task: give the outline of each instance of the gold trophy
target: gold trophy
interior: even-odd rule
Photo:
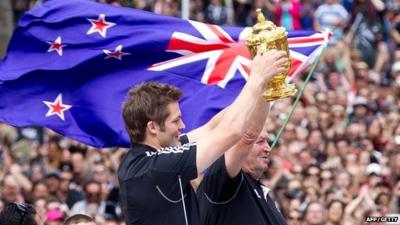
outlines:
[[[266,21],[261,9],[256,9],[258,23],[253,26],[253,30],[251,35],[246,39],[246,44],[249,49],[251,55],[254,57],[257,55],[257,50],[264,52],[273,49],[286,51],[287,55],[289,59],[286,65],[287,69],[284,73],[276,74],[272,79],[267,82],[268,85],[266,90],[264,91],[263,96],[267,101],[272,101],[293,96],[298,92],[294,84],[287,84],[284,79],[286,78],[291,66],[290,55],[288,46],[287,35],[287,31],[282,27],[276,27],[274,23],[270,21]]]

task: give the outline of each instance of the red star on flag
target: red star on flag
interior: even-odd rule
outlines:
[[[56,115],[60,117],[63,120],[65,120],[64,115],[64,111],[65,111],[71,108],[73,106],[69,105],[63,104],[62,99],[62,95],[60,92],[56,98],[54,101],[55,102],[43,101],[44,105],[45,104],[49,107],[49,111],[47,112],[46,117],[53,116],[51,115]]]
[[[107,22],[105,19],[105,14],[100,14],[97,20],[91,19],[87,19],[92,25],[92,27],[88,30],[87,35],[94,34],[92,33],[98,32],[101,36],[105,38],[106,36],[107,29],[112,27],[116,25],[116,24],[111,22]]]
[[[122,60],[122,56],[129,55],[130,55],[130,53],[122,52],[122,47],[123,47],[122,45],[118,45],[115,49],[116,50],[112,51],[105,49],[102,51],[108,56],[104,59],[115,58],[121,60]]]
[[[54,42],[46,42],[51,45],[50,46],[48,50],[48,52],[56,51],[61,57],[63,53],[63,51],[62,53],[63,47],[67,46],[62,44],[62,41],[60,36],[58,36]]]

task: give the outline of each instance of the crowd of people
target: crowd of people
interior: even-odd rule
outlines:
[[[192,0],[190,4],[190,19],[203,22],[225,25],[252,26],[255,22],[255,8],[262,8],[267,18],[289,30],[330,29],[333,34],[328,47],[290,120],[277,144],[270,155],[270,166],[263,176],[288,225],[364,225],[366,216],[381,216],[400,213],[400,102],[400,0],[344,0],[340,2],[336,0],[253,0],[212,0],[208,1]],[[94,218],[98,224],[124,224],[124,216],[119,201],[119,185],[115,174],[122,158],[129,149],[117,148],[97,149],[80,143],[41,127],[15,128],[0,122],[0,211],[10,202],[31,203],[36,210],[35,219],[41,225],[44,221],[50,225],[62,224],[67,217],[75,213],[84,213]],[[137,8],[171,16],[180,17],[180,2],[171,0],[103,0],[110,4]],[[268,138],[272,143],[288,115],[293,103],[293,99],[275,101],[267,121]],[[25,11],[43,1],[15,0],[13,8],[16,19]],[[294,79],[298,87],[302,87],[308,71]]]

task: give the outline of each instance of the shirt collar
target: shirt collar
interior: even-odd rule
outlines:
[[[148,145],[137,143],[133,143],[131,146],[131,150],[136,153],[142,153],[150,151],[155,152],[158,150]]]

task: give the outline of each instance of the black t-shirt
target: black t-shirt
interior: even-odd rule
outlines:
[[[193,188],[190,184],[190,180],[197,178],[196,155],[196,144],[188,143],[180,146],[157,149],[141,144],[133,144],[131,149],[126,155],[119,166],[118,173],[121,194],[120,198],[124,210],[126,225],[186,225],[180,187],[180,181],[182,184],[184,198],[189,225],[199,225],[199,217],[197,201]]]
[[[207,171],[206,174],[197,191],[200,210],[200,216],[201,224],[206,225],[258,225],[284,225],[286,223],[283,217],[276,207],[274,201],[270,198],[265,199],[262,189],[258,182],[252,178],[248,173],[241,172],[234,178],[230,178],[226,169],[224,157],[220,157]]]
[[[68,190],[68,195],[66,201],[67,206],[71,209],[74,204],[79,201],[84,199],[84,198],[83,194],[75,190],[71,189]]]

